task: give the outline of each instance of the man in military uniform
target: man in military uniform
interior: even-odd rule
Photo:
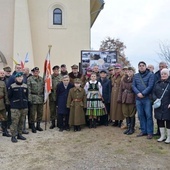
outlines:
[[[32,130],[33,133],[36,133],[36,130],[40,131],[44,131],[43,130],[40,126],[40,122],[42,121],[43,112],[44,94],[44,81],[42,77],[38,75],[40,74],[39,69],[40,68],[36,67],[31,70],[33,74],[33,76],[29,77],[27,80],[28,89],[29,93],[28,98],[29,102],[32,106],[31,107],[31,113],[30,118]],[[37,120],[37,125],[35,129],[35,123]],[[37,119],[35,119],[36,114],[37,112]]]
[[[67,68],[65,64],[62,64],[61,66],[61,70],[60,74],[61,76],[68,75],[68,73]]]
[[[50,112],[50,119],[52,123],[50,127],[50,129],[53,129],[55,126],[56,113],[56,91],[57,85],[61,80],[62,76],[59,73],[59,66],[55,65],[57,66],[55,66],[52,68],[53,72],[52,77],[52,88],[51,92],[49,96],[49,100]]]
[[[11,71],[12,71],[10,67],[8,66],[4,67],[3,69],[5,73],[4,81],[6,85],[7,88],[7,85],[11,76]],[[11,120],[11,114],[10,105],[7,105],[6,110],[8,114],[7,117],[7,125],[9,129],[11,124],[12,123]]]
[[[3,131],[2,136],[10,137],[12,136],[8,133],[7,128],[7,121],[6,110],[6,106],[9,105],[9,101],[8,99],[6,86],[4,81],[2,80],[1,80],[4,76],[4,71],[2,70],[0,70],[0,118],[2,129]]]
[[[5,83],[7,86],[10,76],[11,78],[11,71],[12,71],[10,67],[8,66],[4,67],[3,69],[5,73]]]
[[[68,74],[70,78],[70,83],[74,84],[74,79],[76,78],[80,78],[81,79],[82,78],[82,74],[78,72],[78,65],[75,64],[71,66],[72,70],[73,71]]]
[[[11,84],[11,85],[8,90],[8,96],[10,101],[11,109],[11,113],[12,123],[10,127],[11,132],[12,136],[11,141],[15,143],[19,140],[17,140],[18,139],[22,140],[26,140],[26,138],[22,136],[23,123],[25,119],[25,117],[28,111],[28,89],[26,84],[24,83],[23,82],[23,73],[21,72],[19,72],[15,74],[15,83]],[[16,139],[16,135],[17,137],[17,139]]]

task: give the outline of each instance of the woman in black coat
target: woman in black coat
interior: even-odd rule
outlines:
[[[156,118],[158,122],[161,135],[161,137],[156,141],[160,142],[164,141],[166,139],[165,144],[166,143],[170,143],[170,83],[169,70],[166,68],[165,68],[161,70],[161,80],[158,80],[155,85],[153,91],[153,100],[160,99],[164,91],[166,91],[165,92],[161,101],[161,106],[158,108],[154,109],[155,117]],[[165,131],[165,125],[166,123],[167,133],[167,138],[166,138]],[[166,88],[167,86],[167,90]]]

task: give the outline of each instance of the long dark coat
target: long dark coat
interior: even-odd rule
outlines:
[[[69,114],[69,110],[66,106],[67,102],[67,99],[69,91],[73,86],[70,82],[65,90],[65,88],[63,82],[59,82],[61,83],[57,84],[57,88],[56,93],[57,93],[56,102],[57,107],[58,105],[57,112],[59,114]]]
[[[154,110],[155,116],[156,119],[161,120],[170,120],[170,109],[168,109],[168,105],[170,104],[170,84],[164,95],[161,101],[161,106],[158,108]],[[168,83],[170,83],[170,78],[167,79],[169,80],[164,81],[158,80],[155,85],[154,87],[152,96],[154,101],[158,98],[161,98],[161,96]]]
[[[101,83],[102,87],[102,96],[104,100],[104,103],[110,103],[111,89],[111,83],[109,79],[108,78],[104,78],[103,80],[100,78],[97,80]]]
[[[67,101],[67,107],[70,108],[70,114],[69,121],[69,125],[81,125],[85,124],[85,117],[84,108],[86,108],[86,94],[84,89],[80,87],[81,88],[77,88],[73,87],[75,88],[70,89]],[[77,100],[79,101],[76,101]]]
[[[123,120],[124,118],[122,111],[122,104],[117,102],[119,89],[120,87],[121,80],[123,75],[120,72],[120,74],[116,76],[115,74],[111,79],[111,83],[112,87],[111,96],[110,111],[110,116],[111,120]]]

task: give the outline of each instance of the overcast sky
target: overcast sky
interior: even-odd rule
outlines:
[[[148,64],[152,64],[156,67],[161,60],[156,53],[160,51],[159,48],[159,42],[161,41],[165,43],[170,43],[170,0],[105,0],[105,4],[104,8],[99,15],[91,30],[91,48],[94,50],[98,50],[100,46],[102,40],[109,36],[113,38],[119,38],[126,46],[125,54],[128,59],[135,68],[139,61],[143,60]]]

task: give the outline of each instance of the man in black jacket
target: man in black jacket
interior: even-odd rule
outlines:
[[[8,93],[8,97],[10,101],[11,109],[11,113],[12,123],[10,127],[11,132],[12,136],[11,141],[15,143],[19,140],[17,140],[18,139],[22,140],[26,140],[26,138],[22,136],[23,122],[28,111],[28,92],[27,85],[23,83],[23,73],[21,72],[19,72],[15,74],[15,83],[12,84],[9,88]],[[16,139],[16,135],[17,137],[17,139]]]

